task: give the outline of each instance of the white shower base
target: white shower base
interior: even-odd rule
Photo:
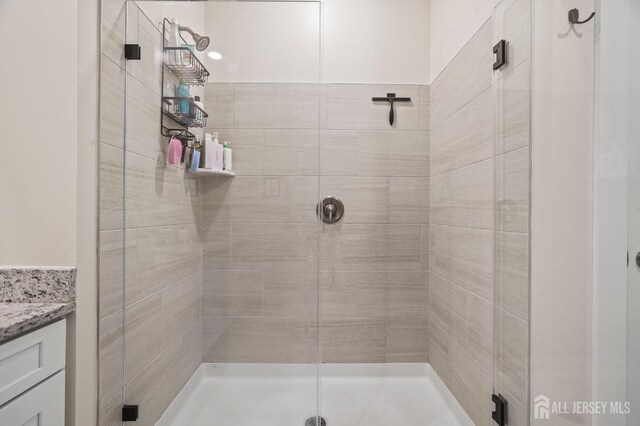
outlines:
[[[317,414],[318,402],[321,415],[327,420],[327,426],[366,426],[419,425],[423,426],[474,425],[429,364],[323,364],[320,368],[320,397],[318,401],[317,366],[292,364],[202,364],[156,424],[158,426],[304,426],[306,419]]]

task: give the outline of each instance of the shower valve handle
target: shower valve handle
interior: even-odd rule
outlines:
[[[344,213],[344,205],[341,200],[333,196],[329,196],[324,198],[317,206],[317,213],[324,223],[333,224],[339,221],[342,217]]]
[[[334,214],[336,212],[336,208],[334,204],[326,204],[324,208],[325,214],[328,215],[329,223],[332,223]]]

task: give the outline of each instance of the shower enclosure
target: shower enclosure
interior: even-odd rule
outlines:
[[[110,425],[137,419],[137,424],[182,425],[284,425],[490,424],[509,413],[510,424],[528,424],[530,111],[530,0],[505,0],[431,85],[331,81],[325,76],[326,32],[334,30],[321,1],[227,2],[103,1],[100,177],[100,424]],[[184,48],[178,62],[198,63],[210,74],[205,85],[191,84],[189,97],[201,97],[207,123],[180,122],[168,107],[175,107],[175,85],[181,82],[181,70],[169,68],[163,24],[172,18],[212,41],[207,49]],[[189,167],[195,137],[203,139],[204,133],[216,134],[233,148],[233,169],[224,174]],[[172,134],[185,143],[184,163],[168,165],[165,150]],[[504,39],[507,62],[494,71],[492,47]],[[373,101],[381,97],[409,98],[402,102]],[[185,46],[196,45],[188,33],[183,33]]]
[[[636,425],[640,406],[638,254],[638,87],[640,7],[637,1],[595,2],[595,19],[589,2],[542,2],[502,0],[470,29],[461,25],[453,35],[466,38],[437,76],[428,76],[428,62],[442,52],[429,52],[428,33],[441,22],[429,18],[429,2],[307,1],[145,1],[103,0],[101,22],[99,301],[99,424],[194,425],[352,426],[493,424],[526,425],[548,420],[550,424]],[[224,172],[189,168],[195,139],[214,133],[233,148],[233,168]],[[553,412],[553,404],[591,401],[611,401],[608,412]],[[164,26],[173,18],[193,31],[182,32],[181,48],[170,50]],[[181,163],[167,165],[167,145],[172,134],[185,146]],[[386,24],[384,29],[359,19],[370,12]],[[202,52],[195,47],[199,35],[210,37],[210,43]],[[176,100],[181,75],[190,95]],[[197,95],[203,108],[193,107]]]

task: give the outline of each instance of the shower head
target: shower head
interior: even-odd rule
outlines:
[[[194,33],[194,37],[193,37],[196,42],[196,48],[198,51],[202,51],[206,49],[208,46],[210,42],[210,38],[207,36],[196,36]]]
[[[196,33],[189,28],[184,26],[180,26],[179,29],[181,32],[184,31],[189,33],[192,37],[196,44],[196,48],[198,51],[202,51],[206,49],[210,42],[210,38],[207,36],[202,36]]]

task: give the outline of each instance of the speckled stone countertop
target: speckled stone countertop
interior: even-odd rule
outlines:
[[[54,322],[67,316],[75,310],[75,303],[0,303],[0,343],[26,333],[41,326]]]
[[[0,268],[0,344],[4,341],[14,338],[40,327],[63,318],[75,311],[76,283],[76,268]]]

